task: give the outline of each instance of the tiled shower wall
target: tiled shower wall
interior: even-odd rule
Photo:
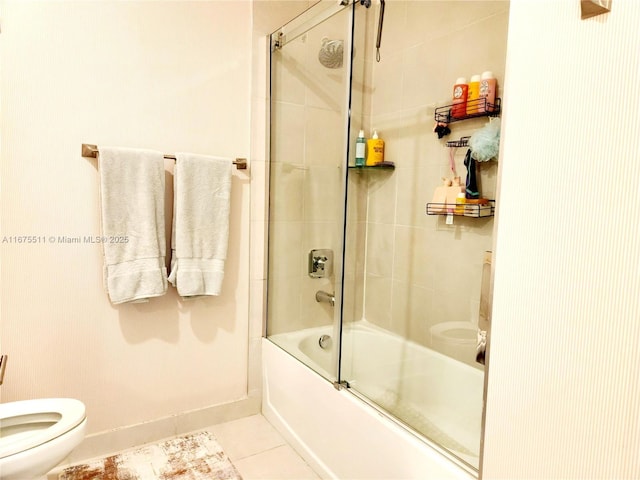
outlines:
[[[430,346],[429,326],[444,321],[477,321],[483,253],[492,247],[493,219],[455,218],[453,227],[445,224],[444,218],[427,216],[424,209],[443,176],[451,177],[446,140],[468,135],[488,122],[485,118],[451,124],[452,135],[440,141],[432,131],[434,107],[449,103],[455,78],[492,69],[501,86],[503,81],[509,2],[469,2],[387,1],[380,64],[375,61],[375,39],[378,17],[378,2],[371,9],[357,8],[351,113],[350,147],[361,127],[369,137],[375,127],[386,142],[386,159],[396,163],[396,171],[350,172],[346,242],[344,311],[346,321],[364,319]],[[316,60],[321,37],[343,38],[344,22],[333,19],[286,46],[278,53],[284,75],[274,77],[271,94],[274,102],[271,114],[272,127],[288,133],[271,145],[272,181],[270,231],[271,257],[278,262],[270,266],[271,275],[269,329],[271,334],[332,323],[333,312],[327,305],[314,302],[315,290],[333,290],[335,279],[320,280],[307,277],[307,252],[312,248],[330,248],[339,253],[341,229],[341,163],[344,153],[340,98],[344,98],[344,69],[327,70]],[[480,167],[482,194],[495,199],[497,162],[490,162]],[[465,179],[464,148],[455,154],[458,175]]]
[[[456,321],[477,322],[483,253],[492,248],[493,219],[455,217],[453,225],[446,225],[444,216],[426,216],[425,205],[432,200],[434,189],[442,182],[441,177],[452,177],[446,141],[469,135],[488,122],[487,117],[450,124],[452,133],[440,141],[433,132],[435,107],[450,103],[452,87],[456,79],[489,70],[494,72],[500,88],[504,77],[509,3],[504,1],[486,2],[397,1],[387,2],[382,37],[381,62],[375,62],[374,44],[379,13],[372,8],[368,15],[366,60],[360,65],[356,56],[354,79],[360,74],[366,79],[362,89],[370,95],[370,100],[362,103],[365,132],[369,137],[375,128],[386,143],[385,160],[395,162],[395,171],[377,171],[351,175],[351,186],[367,192],[365,200],[361,193],[351,195],[353,230],[357,234],[348,244],[355,271],[358,265],[364,268],[364,317],[369,321],[425,345],[430,346],[429,328],[436,323]],[[486,162],[479,167],[481,192],[484,197],[496,198],[497,162]],[[456,170],[464,182],[466,171],[463,162],[466,149],[460,148],[455,153]],[[352,285],[356,296],[360,282],[356,280]],[[360,319],[356,310],[352,319]],[[352,130],[352,141],[357,131]]]

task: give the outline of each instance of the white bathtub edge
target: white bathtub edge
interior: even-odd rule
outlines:
[[[262,414],[276,429],[286,441],[304,460],[312,469],[314,472],[324,479],[339,480],[337,476],[332,472],[326,464],[319,459],[319,458],[290,426],[269,401],[268,392],[264,392]]]
[[[457,465],[348,392],[335,390],[331,384],[268,340],[263,338],[263,414],[312,468],[323,478],[338,479],[422,479],[430,477],[445,480],[474,480],[476,476]]]

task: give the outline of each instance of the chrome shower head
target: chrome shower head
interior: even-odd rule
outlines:
[[[328,68],[334,69],[342,67],[343,63],[343,40],[330,40],[326,37],[323,37],[321,48],[318,54],[318,59],[322,65]]]

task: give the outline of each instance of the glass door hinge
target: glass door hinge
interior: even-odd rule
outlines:
[[[284,33],[281,31],[275,34],[272,34],[271,39],[271,47],[272,51],[276,51],[282,48],[285,42],[285,38]]]

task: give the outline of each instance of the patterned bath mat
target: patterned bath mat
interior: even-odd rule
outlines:
[[[211,433],[206,431],[170,439],[158,444],[149,445],[90,462],[66,468],[58,476],[58,480],[242,480],[242,478]]]

